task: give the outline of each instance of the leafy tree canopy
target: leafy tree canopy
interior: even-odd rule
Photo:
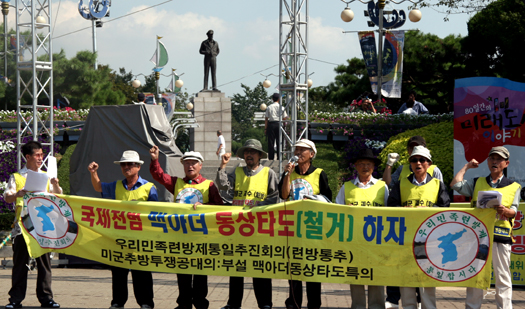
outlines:
[[[271,103],[266,91],[261,82],[252,89],[247,85],[241,84],[244,92],[243,94],[234,94],[232,100],[232,140],[239,143],[243,142],[246,138],[254,138],[254,131],[260,131],[260,134],[263,134],[263,127],[258,127],[259,122],[254,124],[253,118],[255,112],[259,112],[261,103],[269,104]],[[261,140],[263,144],[265,143]]]

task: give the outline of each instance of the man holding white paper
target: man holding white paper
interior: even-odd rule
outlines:
[[[44,185],[39,185],[43,181],[39,180],[40,173],[46,173],[40,170],[44,157],[42,146],[38,141],[32,141],[23,145],[21,148],[22,153],[26,160],[26,165],[16,173],[11,175],[4,193],[4,198],[7,203],[15,203],[16,209],[15,221],[13,225],[12,235],[13,239],[13,255],[12,286],[9,292],[9,303],[4,307],[8,309],[15,308],[23,308],[21,303],[25,298],[27,286],[28,267],[26,266],[30,258],[25,241],[21,233],[21,228],[18,222],[19,218],[27,216],[28,212],[23,203],[23,196],[33,188],[26,187],[26,180],[29,174],[37,174],[29,177],[31,177],[35,187],[40,187],[48,192],[62,194],[62,189],[56,176],[52,178],[44,177]],[[36,295],[43,308],[58,308],[61,306],[53,300],[53,294],[51,288],[51,261],[48,253],[36,258],[38,273]]]
[[[512,284],[510,268],[510,258],[512,239],[513,218],[515,217],[519,203],[520,195],[521,185],[509,179],[504,176],[504,169],[509,166],[509,152],[504,146],[498,146],[491,149],[487,161],[490,172],[490,175],[484,178],[477,178],[466,180],[463,179],[467,169],[479,167],[479,163],[474,159],[467,163],[455,176],[450,185],[454,190],[463,195],[472,197],[471,205],[475,208],[478,197],[478,192],[483,191],[499,191],[502,195],[502,200],[501,204],[495,207],[497,214],[495,219],[494,240],[492,252],[496,294],[496,300],[497,308],[508,309],[512,309]],[[481,307],[483,296],[483,289],[467,288],[466,309],[477,309]]]

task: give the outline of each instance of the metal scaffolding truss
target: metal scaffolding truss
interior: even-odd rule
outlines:
[[[280,80],[279,88],[281,96],[281,103],[288,115],[288,119],[284,119],[280,115],[280,145],[278,145],[280,156],[280,172],[282,173],[282,162],[284,158],[288,159],[293,156],[293,146],[300,138],[308,138],[308,87],[307,83],[308,79],[308,0],[280,0],[279,32],[280,30],[279,63]]]
[[[31,136],[35,142],[39,136],[47,136],[48,140],[42,144],[50,149],[44,161],[47,165],[47,158],[53,155],[53,89],[51,27],[51,0],[16,0],[16,6],[17,74],[17,113],[18,117],[17,132],[17,161],[19,170],[25,160],[21,153],[21,147],[24,137]]]

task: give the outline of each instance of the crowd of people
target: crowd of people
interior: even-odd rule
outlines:
[[[232,206],[246,206],[253,207],[276,204],[280,200],[326,199],[331,202],[333,195],[328,183],[328,173],[312,165],[317,153],[316,145],[308,139],[299,140],[294,146],[295,161],[287,163],[281,176],[261,164],[261,160],[269,157],[258,140],[249,139],[237,150],[237,156],[244,159],[245,165],[228,172],[226,167],[231,158],[231,153],[220,154],[220,145],[217,155],[222,159],[214,182],[200,175],[204,160],[199,152],[188,151],[180,158],[185,172],[183,178],[164,173],[159,163],[159,147],[153,146],[150,150],[150,175],[174,195],[176,203],[189,204],[196,211],[200,205],[223,205],[224,200],[231,201]],[[362,149],[352,161],[358,173],[358,177],[343,184],[335,199],[337,204],[353,206],[380,207],[450,207],[450,199],[439,168],[433,164],[432,156],[423,137],[414,135],[408,142],[409,164],[399,167],[392,175],[392,167],[399,158],[399,154],[389,154],[383,178],[378,180],[372,176],[375,167],[381,163],[370,149]],[[510,260],[512,221],[517,211],[521,186],[504,176],[504,169],[509,166],[510,154],[504,146],[491,148],[487,160],[490,173],[486,178],[464,179],[466,170],[480,166],[474,158],[457,173],[450,186],[462,195],[472,197],[472,206],[476,206],[476,198],[479,191],[497,191],[503,194],[502,202],[496,209],[493,255],[494,275],[496,282],[496,303],[498,308],[512,309],[512,284],[509,266]],[[102,197],[118,200],[158,201],[157,189],[154,184],[138,176],[143,162],[135,150],[126,150],[120,159],[113,163],[120,165],[124,179],[111,182],[102,182],[97,173],[100,164],[91,162],[88,167],[93,187]],[[398,307],[400,299],[403,308],[414,309],[418,308],[431,309],[436,308],[436,288],[388,287],[378,286],[368,286],[366,294],[364,285],[351,284],[352,309],[380,309]],[[44,156],[41,143],[30,142],[22,146],[22,152],[27,161],[26,166],[10,177],[4,195],[5,201],[16,203],[17,218],[27,216],[27,209],[23,206],[24,187],[28,171],[40,172]],[[13,267],[9,303],[4,308],[22,308],[27,286],[27,263],[29,256],[19,225],[16,221],[13,230]],[[179,292],[177,309],[204,309],[209,308],[207,275],[176,274]],[[37,286],[37,296],[43,308],[60,308],[59,304],[54,301],[51,286],[50,255],[46,254],[36,259],[38,269]],[[135,298],[141,309],[154,308],[153,281],[151,272],[131,270]],[[123,308],[128,298],[127,282],[129,270],[111,266],[112,280],[112,295],[111,308]],[[253,278],[253,286],[258,308],[269,309],[273,307],[272,296],[272,280],[268,278]],[[222,309],[241,309],[244,287],[244,277],[230,277],[228,301]],[[288,309],[298,309],[303,307],[303,285],[301,281],[289,280],[289,296],[284,305]],[[307,309],[321,308],[321,282],[306,282]],[[474,288],[467,288],[466,309],[480,309],[483,298],[483,290]],[[49,180],[48,192],[63,193],[57,178]],[[200,194],[186,195],[189,188]],[[229,196],[221,196],[220,190]]]

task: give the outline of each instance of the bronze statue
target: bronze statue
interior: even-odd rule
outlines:
[[[211,70],[213,91],[218,91],[216,81],[216,57],[219,53],[219,47],[218,42],[213,40],[213,35],[214,33],[212,29],[207,32],[208,39],[202,42],[199,53],[204,55],[204,88],[202,91],[208,90],[208,79],[210,68]]]

